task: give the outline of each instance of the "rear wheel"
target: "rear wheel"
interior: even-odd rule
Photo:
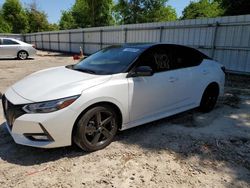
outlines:
[[[82,149],[86,151],[94,151],[102,149],[109,145],[112,141],[117,131],[118,127],[117,115],[115,111],[109,106],[96,106],[98,107],[94,107],[86,112],[86,113],[82,115],[77,123],[75,132],[73,138],[75,143]]]
[[[18,56],[17,54],[18,59],[23,60],[27,59],[28,57],[28,53],[25,51],[22,51],[18,52]]]
[[[200,103],[200,107],[199,107],[202,112],[209,112],[215,107],[219,94],[219,88],[216,84],[212,84],[208,86],[204,92]]]

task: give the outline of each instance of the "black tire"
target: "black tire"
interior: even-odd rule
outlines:
[[[102,149],[109,145],[112,141],[114,137],[116,134],[118,127],[117,115],[114,109],[113,109],[109,106],[104,105],[106,106],[97,106],[92,108],[82,115],[76,125],[76,128],[73,134],[73,140],[82,150],[90,152]]]
[[[204,92],[200,103],[200,108],[199,106],[200,111],[204,112],[206,113],[211,111],[215,107],[219,94],[219,87],[216,85],[212,85],[208,86]]]
[[[28,57],[29,56],[27,52],[23,50],[21,51],[19,51],[17,55],[17,58],[20,60],[26,60]]]

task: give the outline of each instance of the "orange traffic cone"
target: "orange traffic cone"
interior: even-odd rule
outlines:
[[[79,60],[80,59],[79,55],[73,55],[73,60]]]

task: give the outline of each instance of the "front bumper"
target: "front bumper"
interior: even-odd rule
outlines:
[[[8,99],[7,97],[3,97],[3,102],[4,114],[7,121],[6,124],[8,130],[11,135],[16,143],[24,145],[42,148],[52,148],[59,147],[68,146],[72,144],[72,132],[74,123],[77,118],[77,114],[73,110],[68,107],[64,109],[54,112],[50,113],[38,114],[28,114],[24,112],[19,114],[16,112],[17,110],[21,111],[21,107],[24,105],[13,105]],[[48,139],[39,139],[39,137],[44,137]],[[7,99],[8,105],[5,104]]]

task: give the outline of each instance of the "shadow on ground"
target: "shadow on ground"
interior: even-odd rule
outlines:
[[[0,127],[0,132],[1,136],[0,147],[1,148],[0,153],[0,158],[10,163],[16,164],[24,166],[30,166],[44,163],[57,160],[61,158],[68,157],[73,157],[82,156],[86,154],[87,154],[79,149],[75,146],[59,148],[51,149],[43,149],[24,146],[16,144],[10,135],[5,127],[5,123],[3,123]]]
[[[138,127],[128,130],[119,133],[114,141],[116,142],[128,145],[135,145],[149,152],[162,151],[168,151],[175,154],[179,160],[185,160],[194,156],[199,156],[201,166],[205,166],[207,165],[203,162],[208,160],[212,161],[223,162],[231,169],[233,170],[238,180],[241,180],[250,183],[250,128],[246,126],[244,121],[240,118],[233,118],[231,113],[242,114],[241,108],[242,104],[236,94],[230,94],[231,99],[226,98],[223,103],[220,103],[214,111],[205,115],[201,115],[197,110],[193,110]],[[65,157],[70,158],[74,158],[80,156],[88,155],[88,153],[83,152],[75,146],[56,149],[39,149],[17,145],[14,142],[2,125],[0,128],[0,156],[2,160],[12,163],[25,166],[29,166],[58,160]],[[223,127],[213,127],[213,124],[219,125],[217,121],[218,118],[224,118],[225,121]],[[240,167],[247,169],[249,173],[247,176],[236,170]],[[238,129],[242,129],[246,134],[235,133]],[[244,104],[244,108],[250,109],[250,104]],[[197,122],[196,118],[201,116],[202,118]],[[232,126],[236,126],[236,129],[231,130]],[[199,122],[207,122],[199,124]],[[244,112],[249,114],[249,111]]]
[[[0,62],[1,61],[11,60],[9,61],[13,60],[12,61],[16,60],[21,61],[25,61],[34,60],[34,58],[28,58],[25,60],[20,60],[16,58],[0,58]]]

